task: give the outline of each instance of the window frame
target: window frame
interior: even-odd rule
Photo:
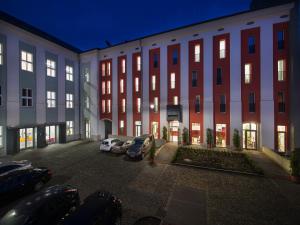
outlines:
[[[33,105],[33,92],[31,88],[22,88],[21,102],[21,106],[26,108],[34,106]],[[26,95],[23,95],[24,93],[25,90]],[[29,93],[31,93],[31,96],[29,96]],[[25,103],[25,104],[22,103],[26,102]]]
[[[194,104],[195,108],[195,113],[200,113],[201,109],[200,111],[201,97],[200,95],[196,95],[195,98],[195,106]]]
[[[66,109],[73,109],[74,107],[74,94],[70,93],[66,93]]]
[[[249,113],[255,113],[256,111],[256,107],[255,94],[254,92],[250,92],[248,98],[248,109]],[[251,101],[252,100],[254,101]]]
[[[175,72],[172,72],[170,75],[170,89],[175,89],[176,87],[176,76]]]
[[[0,43],[0,65],[3,65],[4,63],[4,45],[1,41]]]
[[[74,121],[66,121],[66,136],[70,136],[74,135]]]
[[[70,65],[66,65],[65,68],[66,80],[72,82],[74,81],[74,67]]]
[[[223,83],[223,71],[221,67],[219,67],[217,68],[216,77],[216,85],[222,85]]]
[[[198,71],[192,71],[192,85],[191,83],[192,87],[198,87]],[[194,79],[195,76],[196,79]]]
[[[194,61],[195,63],[199,63],[201,60],[201,45],[199,44],[195,44],[194,49]]]
[[[25,50],[21,50],[21,70],[29,72],[33,72],[34,71],[34,67],[33,63],[34,65],[33,53]]]
[[[244,83],[246,84],[250,84],[252,81],[252,64],[250,63],[246,63],[244,66]],[[247,71],[247,67],[249,67],[249,71]],[[247,73],[248,72],[250,73]]]
[[[54,91],[47,91],[46,96],[47,104],[47,108],[56,108],[56,92]]]
[[[282,82],[284,82],[286,78],[286,60],[284,59],[278,59],[277,64],[277,81]],[[281,64],[282,61],[282,66]],[[283,68],[280,68],[281,67]],[[280,70],[281,69],[283,70]]]
[[[219,59],[225,59],[226,57],[226,39],[223,39],[219,40]],[[224,43],[224,47],[223,45],[222,43]],[[225,48],[222,48],[223,47]]]
[[[56,61],[48,58],[47,60],[46,58],[46,73],[47,77],[54,77],[52,78],[56,77]]]

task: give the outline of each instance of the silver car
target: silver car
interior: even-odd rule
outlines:
[[[132,144],[132,140],[128,140],[124,142],[122,141],[118,142],[117,144],[112,147],[111,151],[116,154],[122,154],[126,153],[126,152]]]

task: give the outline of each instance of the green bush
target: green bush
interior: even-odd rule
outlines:
[[[164,125],[163,130],[163,138],[166,142],[168,138],[168,132],[166,127]]]
[[[213,134],[212,129],[208,128],[207,128],[206,132],[206,136],[207,140],[206,139],[207,143],[207,146],[211,148],[213,144]]]
[[[182,136],[183,142],[184,145],[188,145],[189,143],[189,132],[187,128],[185,127],[183,130]]]
[[[300,176],[300,149],[296,149],[292,152],[291,161],[291,165],[290,163],[291,171],[292,175],[295,176]]]
[[[152,143],[151,150],[150,148],[149,154],[150,160],[154,161],[156,150],[155,143],[155,139]]]
[[[233,140],[234,147],[239,150],[240,148],[241,150],[240,142],[240,138],[239,131],[236,129],[234,129]]]

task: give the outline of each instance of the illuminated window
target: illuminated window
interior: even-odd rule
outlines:
[[[216,124],[216,146],[219,147],[226,147],[226,124]]]
[[[102,100],[102,113],[105,113],[106,109],[105,104],[105,100]]]
[[[51,91],[47,91],[47,107],[50,108],[55,108],[56,106],[56,92]]]
[[[285,76],[286,70],[285,60],[281,59],[282,60],[278,60],[278,81],[283,81],[285,80]]]
[[[109,81],[107,81],[107,94],[111,94],[111,82]]]
[[[101,65],[102,71],[102,76],[105,76],[106,74],[106,68],[105,63],[102,63],[102,67]]]
[[[111,99],[107,100],[107,108],[109,114],[111,111],[111,100],[109,100]]]
[[[200,44],[196,44],[198,45],[195,45],[194,49],[194,53],[195,59],[194,57],[195,62],[200,62]]]
[[[138,56],[137,59],[137,71],[141,71],[141,56]]]
[[[0,148],[3,147],[3,126],[0,126]]]
[[[123,98],[122,101],[122,112],[125,113],[126,111],[126,99]]]
[[[48,59],[46,60],[46,64],[47,70],[46,68],[47,72],[47,76],[54,77],[56,76],[56,62],[52,60]]]
[[[244,80],[245,78],[245,84],[249,84],[251,82],[252,72],[252,65],[250,64],[245,64],[244,71],[245,75]]]
[[[3,45],[4,44],[0,43],[0,65],[4,64],[3,63]]]
[[[123,58],[121,62],[122,64],[121,65],[122,69],[122,73],[126,73],[126,60],[124,59]]]
[[[178,96],[174,96],[173,99],[173,103],[174,105],[178,105]]]
[[[176,82],[175,77],[175,73],[171,73],[170,83],[171,89],[175,89]]]
[[[104,95],[106,92],[106,88],[105,81],[103,81],[102,84],[102,94]]]
[[[33,54],[22,50],[21,53],[21,69],[25,71],[33,72]]]
[[[84,74],[85,80],[86,82],[90,82],[90,76],[89,69],[87,68],[84,69]]]
[[[66,94],[66,108],[73,108],[74,104],[73,103],[73,94]]]
[[[153,108],[154,112],[158,112],[158,105],[159,107],[158,103],[159,105],[158,98],[159,97],[154,97],[154,110]]]
[[[152,85],[151,84],[152,87],[152,91],[155,91],[156,89],[156,76],[154,75],[152,75],[152,83],[151,81]]]
[[[124,128],[124,121],[122,120],[120,120],[120,128]]]
[[[21,96],[22,102],[22,106],[25,107],[31,107],[32,105],[33,97],[32,93],[32,89],[24,88],[22,90],[22,98]]]
[[[66,132],[67,136],[70,136],[74,134],[74,121],[66,121]]]
[[[286,150],[286,126],[278,125],[277,128],[277,137],[278,141],[277,144],[278,142],[277,150],[280,152],[285,152]]]
[[[122,78],[120,81],[120,93],[124,93],[124,81]]]
[[[73,67],[72,66],[66,65],[66,80],[71,81],[73,81]]]
[[[140,113],[141,111],[141,98],[137,98],[137,112]]]
[[[200,131],[201,127],[200,128],[200,123],[192,123],[192,130],[195,131]]]
[[[90,100],[89,96],[85,96],[85,105],[86,109],[89,109],[90,107]]]
[[[111,63],[109,61],[107,64],[107,68],[108,76],[112,75],[111,74]]]
[[[139,92],[139,79],[137,76],[135,79],[135,92]]]
[[[220,40],[219,43],[219,58],[222,59],[226,57],[226,41],[224,40]]]

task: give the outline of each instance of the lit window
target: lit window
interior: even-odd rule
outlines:
[[[86,109],[89,109],[90,107],[90,100],[89,96],[85,96],[85,105]]]
[[[105,108],[105,100],[102,100],[102,113],[105,113],[106,109]]]
[[[171,89],[175,89],[176,82],[175,77],[175,73],[171,73],[171,77],[170,82]]]
[[[250,64],[245,64],[244,72],[245,74],[244,80],[245,78],[245,83],[248,84],[251,82],[252,72],[252,65]]]
[[[195,113],[199,113],[200,111],[200,95],[197,95],[195,101]]]
[[[2,106],[2,101],[3,103],[2,98],[2,86],[0,86],[0,106]]]
[[[120,120],[120,128],[124,128],[124,121],[122,120]]]
[[[105,63],[102,63],[101,70],[102,68],[102,76],[105,76],[106,70]]]
[[[4,44],[0,43],[0,65],[4,64],[3,63],[3,45]]]
[[[112,75],[111,74],[111,63],[109,61],[107,64],[108,76]]]
[[[158,97],[154,97],[154,112],[158,112],[158,105],[159,107]]]
[[[123,98],[122,101],[122,112],[125,113],[126,111],[126,99]]]
[[[192,130],[195,131],[200,131],[201,127],[200,128],[200,123],[192,123]]]
[[[198,45],[195,45],[194,49],[194,53],[195,59],[194,57],[195,62],[200,62],[200,44],[196,44]]]
[[[120,93],[124,93],[124,81],[122,78],[120,81]]]
[[[21,51],[21,69],[25,71],[33,72],[33,54],[25,51]]]
[[[0,148],[3,147],[3,126],[0,126]]]
[[[155,91],[156,89],[156,76],[154,75],[152,75],[152,83],[151,81],[152,85],[152,90]]]
[[[124,59],[122,59],[122,72],[123,74],[126,73],[126,60]]]
[[[220,40],[219,43],[219,58],[222,59],[226,57],[226,41],[224,40]]]
[[[173,99],[173,103],[174,105],[178,105],[178,96],[174,96]]]
[[[22,106],[25,107],[31,107],[32,105],[32,99],[33,101],[32,93],[32,89],[24,88],[22,90],[22,98],[21,96],[22,102]]]
[[[107,94],[111,94],[111,82],[109,80],[107,83]]]
[[[74,121],[66,121],[66,132],[67,136],[70,136],[74,134]]]
[[[135,79],[135,91],[138,92],[139,92],[139,79],[137,76]]]
[[[66,94],[66,108],[73,108],[74,104],[73,103],[73,94]]]
[[[73,67],[72,66],[66,65],[66,80],[71,81],[73,81]]]
[[[87,68],[85,68],[84,73],[85,81],[88,82],[90,81],[90,76],[89,69]]]
[[[137,98],[137,112],[140,113],[141,111],[141,98]]]
[[[50,108],[55,108],[56,106],[56,92],[51,91],[47,91],[47,107]]]
[[[109,114],[111,111],[111,100],[109,100],[111,99],[107,100],[107,108]]]
[[[56,62],[52,60],[48,59],[46,60],[46,64],[47,70],[46,68],[47,72],[47,76],[54,77],[56,76]]]
[[[137,71],[141,71],[141,56],[138,56],[137,59]]]
[[[106,88],[105,81],[102,81],[102,94],[104,95],[106,92]]]
[[[278,81],[284,81],[285,79],[286,66],[285,65],[285,60],[278,60]]]

